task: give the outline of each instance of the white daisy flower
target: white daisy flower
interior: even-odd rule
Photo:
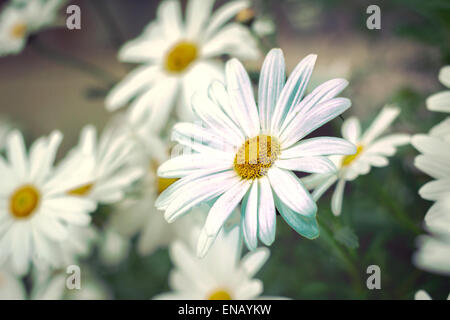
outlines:
[[[425,291],[424,290],[420,290],[416,292],[414,299],[417,300],[432,300],[431,296]],[[450,293],[449,296],[448,295],[447,300],[450,300]]]
[[[0,174],[2,178],[0,184],[0,265],[9,258],[15,272],[22,274],[26,273],[32,259],[36,261],[42,260],[51,264],[58,252],[55,247],[70,236],[69,229],[71,225],[85,226],[89,224],[90,220],[89,212],[93,211],[97,205],[92,201],[67,194],[66,189],[75,187],[79,182],[76,167],[66,167],[67,172],[62,171],[58,172],[52,167],[57,149],[62,139],[61,133],[55,131],[48,137],[43,137],[37,140],[31,147],[29,155],[26,154],[23,138],[20,132],[13,130],[7,138],[6,152],[7,158],[0,157]]]
[[[410,136],[406,134],[395,134],[389,135],[379,138],[382,133],[391,125],[400,112],[399,107],[389,106],[385,106],[381,112],[375,119],[369,128],[362,134],[359,120],[355,117],[351,117],[344,121],[342,128],[342,136],[347,140],[353,143],[357,146],[357,151],[355,154],[346,156],[332,156],[328,158],[335,164],[337,169],[333,172],[322,174],[315,174],[301,179],[309,189],[314,189],[313,197],[317,200],[337,181],[336,187],[332,197],[331,208],[334,215],[340,215],[342,210],[342,205],[345,185],[347,181],[351,181],[355,179],[360,175],[364,175],[369,173],[372,166],[377,167],[383,167],[388,165],[388,157],[394,155],[398,146],[408,144],[410,140]]]
[[[419,194],[423,199],[436,201],[428,211],[425,217],[425,223],[428,229],[433,232],[450,234],[450,140],[446,140],[440,136],[440,129],[444,127],[441,125],[434,128],[428,135],[424,134],[417,134],[412,137],[412,145],[423,154],[416,157],[414,163],[417,168],[435,179],[421,187]],[[448,131],[450,131],[450,124],[443,124],[449,126]]]
[[[446,90],[435,94],[429,97],[426,102],[427,104],[427,108],[432,111],[445,112],[450,113],[450,90]],[[444,67],[440,70],[439,77],[440,82],[448,88],[450,88],[450,65]]]
[[[270,251],[266,248],[261,247],[241,258],[242,241],[239,228],[237,226],[228,232],[221,231],[217,240],[204,258],[198,258],[189,245],[180,241],[174,242],[170,249],[170,256],[176,269],[169,274],[169,286],[174,291],[158,295],[153,299],[176,300],[245,300],[258,298],[263,290],[263,282],[252,277],[260,270],[270,255]]]
[[[30,0],[26,1],[14,1],[6,6],[0,15],[0,56],[11,54],[16,54],[22,51],[25,46],[28,36],[35,33],[52,24],[56,18],[58,11],[66,1],[64,0]]]
[[[190,99],[195,90],[207,87],[211,81],[223,78],[223,65],[216,58],[226,54],[243,59],[256,59],[259,55],[256,41],[251,35],[247,28],[237,23],[227,23],[240,10],[248,5],[246,1],[233,1],[226,4],[212,14],[213,0],[189,0],[187,4],[185,23],[182,18],[179,0],[166,0],[161,3],[157,12],[157,18],[146,27],[142,35],[124,45],[119,52],[119,59],[124,62],[143,63],[144,65],[136,69],[114,88],[107,97],[106,102],[107,109],[113,111],[123,106],[133,99],[130,108],[130,118],[133,123],[150,112],[153,124],[154,130],[157,131],[164,127],[175,104],[177,105],[176,113],[179,119],[186,121],[192,119],[192,112],[190,108]]]
[[[70,194],[89,198],[99,203],[108,204],[120,201],[122,199],[127,188],[144,174],[141,168],[127,165],[130,154],[136,146],[133,140],[128,135],[123,133],[123,128],[117,124],[118,119],[114,119],[104,131],[98,140],[96,128],[90,125],[85,126],[81,132],[79,143],[69,154],[59,166],[63,171],[67,167],[79,166],[80,178],[83,182],[75,188],[66,191]]]
[[[450,275],[450,234],[443,234],[432,236],[425,235],[419,237],[418,242],[419,249],[415,253],[413,257],[413,261],[416,266],[426,271],[446,275]]]
[[[356,150],[355,146],[343,139],[331,137],[320,137],[302,140],[305,136],[350,108],[350,100],[343,98],[335,98],[348,84],[343,78],[328,81],[303,98],[316,59],[316,55],[310,55],[300,62],[285,84],[285,67],[283,54],[280,49],[273,49],[265,59],[260,76],[258,106],[256,105],[249,77],[241,63],[236,58],[226,63],[226,86],[219,82],[210,85],[209,96],[198,94],[193,97],[193,110],[204,123],[204,127],[189,123],[180,123],[175,126],[172,138],[182,145],[193,148],[193,153],[172,158],[158,168],[159,176],[167,178],[182,178],[164,191],[155,202],[158,209],[165,210],[165,217],[170,223],[198,204],[210,200],[215,200],[209,213],[198,244],[198,255],[203,256],[232,212],[242,200],[242,229],[247,246],[252,250],[256,248],[258,236],[264,244],[270,245],[275,239],[276,216],[275,207],[290,226],[307,238],[317,238],[319,231],[315,218],[317,206],[309,193],[292,171],[315,173],[331,172],[335,170],[334,164],[325,157],[332,154],[353,154]]]

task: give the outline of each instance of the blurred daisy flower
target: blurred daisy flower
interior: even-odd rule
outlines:
[[[26,44],[27,38],[31,35],[53,24],[56,18],[58,11],[67,0],[29,0],[27,1],[11,1],[3,10],[0,15],[0,56],[11,54],[16,54],[22,51]]]
[[[213,0],[189,0],[187,4],[185,24],[182,18],[179,0],[166,0],[161,3],[158,9],[156,21],[150,23],[138,38],[129,42],[123,46],[119,52],[119,59],[124,62],[139,63],[144,64],[132,72],[110,92],[106,99],[106,109],[113,111],[123,106],[133,99],[130,108],[130,118],[133,123],[146,114],[150,114],[155,132],[162,129],[167,122],[174,105],[177,105],[176,112],[178,119],[186,121],[192,120],[192,112],[190,106],[190,100],[194,91],[207,87],[211,81],[218,79],[223,80],[223,65],[217,58],[223,55],[229,55],[243,59],[255,59],[259,57],[256,40],[252,36],[247,28],[235,22],[227,23],[240,10],[248,6],[247,1],[233,1],[226,4],[212,14]]]
[[[68,155],[57,168],[67,172],[66,168],[75,166],[79,167],[80,180],[84,182],[74,188],[66,191],[68,194],[80,197],[85,197],[93,200],[99,203],[108,204],[114,203],[119,201],[123,198],[127,188],[144,174],[143,170],[138,167],[126,165],[131,152],[136,146],[133,141],[127,135],[123,134],[122,126],[118,123],[120,119],[113,119],[104,130],[100,138],[97,138],[97,131],[94,126],[88,125],[83,128],[80,135],[79,143]]]
[[[424,290],[420,290],[416,292],[414,299],[417,300],[432,300],[431,296],[425,291]],[[450,300],[450,293],[449,296],[448,295],[447,300]]]
[[[416,157],[414,163],[417,168],[435,179],[421,187],[418,194],[423,198],[427,200],[435,201],[426,214],[425,219],[425,224],[427,229],[432,235],[420,236],[418,243],[419,249],[415,254],[413,260],[416,266],[420,268],[431,272],[450,275],[450,161],[450,116],[431,129],[428,134],[415,134],[412,139],[412,144],[421,154]],[[450,91],[445,91],[433,95],[427,99],[427,105],[428,109],[433,111],[450,112]],[[450,65],[441,69],[439,76],[440,81],[445,85],[450,87]]]
[[[75,187],[79,182],[79,175],[77,175],[77,167],[68,166],[63,170],[58,171],[53,168],[53,164],[58,147],[62,139],[62,133],[55,131],[48,137],[42,137],[35,141],[27,155],[22,135],[17,130],[13,130],[7,137],[6,150],[6,159],[0,156],[0,174],[2,178],[0,186],[0,265],[10,258],[13,270],[21,275],[27,272],[31,260],[37,261],[41,260],[45,261],[51,265],[59,251],[54,246],[68,238],[71,225],[85,226],[89,224],[90,220],[89,212],[93,211],[96,205],[93,201],[68,194],[66,190]]]
[[[169,286],[174,291],[158,295],[153,299],[178,300],[245,300],[258,298],[263,290],[263,282],[252,277],[261,269],[271,253],[267,248],[259,248],[241,257],[242,242],[238,225],[227,232],[222,230],[212,248],[204,258],[198,258],[188,244],[178,241],[174,242],[170,247],[170,256],[176,269],[169,274]],[[261,297],[261,299],[269,299],[272,297]]]
[[[418,238],[418,248],[413,257],[414,264],[418,267],[429,272],[446,275],[450,275],[450,234],[439,234],[437,235],[425,235]]]
[[[425,217],[425,223],[428,229],[433,232],[444,232],[450,234],[450,143],[450,139],[441,133],[446,131],[450,132],[450,119],[448,119],[431,130],[429,134],[415,134],[412,139],[412,144],[421,154],[416,157],[414,163],[418,169],[435,179],[421,187],[418,194],[424,199],[435,202],[428,211]]]
[[[156,206],[161,210],[165,210],[165,218],[171,223],[198,204],[207,201],[214,200],[198,242],[197,254],[203,257],[232,212],[242,200],[242,230],[247,247],[252,250],[256,248],[258,238],[268,246],[275,240],[276,220],[275,206],[288,224],[300,234],[308,238],[316,238],[319,234],[316,218],[317,206],[310,194],[292,171],[315,173],[335,172],[335,166],[326,156],[333,154],[353,154],[357,151],[354,145],[343,139],[331,137],[321,137],[302,140],[307,135],[347,110],[351,104],[350,100],[343,98],[334,98],[348,85],[345,79],[337,79],[326,82],[303,98],[316,59],[316,55],[309,55],[299,63],[286,82],[284,57],[281,49],[273,49],[265,59],[260,76],[258,103],[257,107],[249,77],[241,63],[234,58],[226,64],[226,86],[219,82],[213,83],[209,89],[209,97],[204,94],[196,94],[193,98],[193,110],[203,122],[204,126],[188,123],[179,123],[174,127],[172,138],[180,144],[192,148],[193,152],[172,158],[159,167],[158,175],[165,178],[181,178],[164,191],[157,199]]]
[[[64,289],[65,287],[65,277],[60,277],[52,283],[46,283],[39,286],[35,286],[32,291],[28,293],[22,280],[12,273],[5,270],[0,270],[0,300],[59,300],[60,297],[59,292],[61,288]]]
[[[369,173],[372,166],[381,167],[388,165],[388,157],[394,155],[398,146],[408,144],[410,140],[410,136],[406,134],[394,134],[385,136],[380,138],[380,136],[393,122],[400,112],[399,107],[389,106],[385,106],[364,134],[361,134],[361,128],[359,120],[355,117],[351,117],[344,121],[342,128],[342,136],[357,146],[357,151],[355,154],[346,156],[330,156],[329,158],[335,165],[337,169],[333,172],[322,174],[314,174],[304,178],[302,180],[310,190],[314,189],[313,195],[314,199],[318,199],[337,181],[336,187],[332,197],[331,208],[334,215],[340,215],[342,210],[342,205],[345,185],[347,181],[351,181],[362,175]]]
[[[426,102],[427,104],[427,108],[432,111],[445,112],[450,113],[450,90],[446,90],[435,94],[429,97]],[[442,68],[439,74],[439,79],[442,84],[448,88],[450,88],[450,65]]]

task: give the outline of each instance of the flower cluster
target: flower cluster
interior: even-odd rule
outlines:
[[[155,18],[137,38],[126,43],[119,49],[118,58],[121,62],[140,64],[123,79],[110,88],[105,97],[105,109],[114,113],[102,132],[92,125],[81,127],[78,143],[66,153],[58,152],[64,134],[57,130],[28,144],[26,135],[5,120],[0,122],[0,299],[92,299],[111,298],[111,293],[94,274],[85,258],[95,254],[102,265],[115,265],[125,259],[135,244],[138,255],[147,256],[166,246],[174,266],[169,276],[170,292],[157,294],[154,299],[208,299],[213,300],[282,298],[263,296],[263,281],[254,278],[270,256],[269,248],[277,239],[277,224],[286,224],[302,237],[312,240],[320,236],[322,228],[317,219],[320,214],[318,200],[336,183],[331,199],[332,219],[345,214],[344,197],[346,183],[369,173],[372,167],[385,167],[399,147],[412,143],[422,154],[415,159],[415,166],[435,179],[418,192],[425,199],[435,201],[425,217],[426,229],[432,234],[421,237],[419,250],[415,257],[415,264],[427,270],[446,274],[450,273],[450,117],[425,134],[411,135],[404,133],[384,134],[400,114],[400,106],[386,105],[363,133],[359,119],[350,115],[341,125],[342,138],[321,134],[328,123],[340,125],[339,117],[351,107],[351,100],[340,95],[348,85],[347,79],[335,78],[311,88],[311,78],[318,55],[311,54],[302,59],[288,75],[283,50],[276,48],[267,51],[256,81],[243,64],[261,58],[261,38],[273,33],[274,25],[256,13],[247,1],[231,1],[213,11],[215,0],[188,0],[184,16],[180,0],[164,0],[158,7]],[[64,0],[15,0],[6,5],[0,15],[0,56],[19,53],[25,46],[28,38],[44,28],[53,26]],[[83,290],[75,294],[66,290],[66,267],[74,265],[83,267]],[[430,110],[450,113],[450,91],[431,96],[427,102]],[[450,67],[444,67],[439,75],[443,84],[450,87]],[[24,275],[32,289],[24,285]],[[427,297],[423,291],[416,298]]]

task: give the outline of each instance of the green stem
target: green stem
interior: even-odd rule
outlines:
[[[37,53],[45,57],[62,65],[67,66],[90,75],[91,76],[102,82],[109,88],[113,86],[117,81],[114,76],[94,65],[84,61],[72,56],[67,55],[49,48],[36,38],[35,38],[30,41],[30,44]]]
[[[319,239],[323,239],[325,241],[334,249],[333,251],[343,264],[351,277],[352,281],[352,285],[354,289],[360,296],[364,296],[365,292],[364,288],[362,284],[364,282],[361,277],[360,271],[357,261],[357,257],[354,252],[350,252],[345,246],[345,248],[336,241],[333,235],[332,231],[327,225],[325,221],[321,218],[317,217],[320,227],[320,231],[321,233]]]

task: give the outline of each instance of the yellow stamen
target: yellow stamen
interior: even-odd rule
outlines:
[[[67,192],[69,195],[78,196],[85,196],[90,193],[94,185],[93,183],[88,183],[90,184],[83,185],[79,187],[73,189]]]
[[[234,169],[238,174],[238,175],[244,179],[254,179],[259,178],[267,174],[269,168],[271,167],[278,157],[280,153],[280,145],[276,138],[265,135],[260,135],[249,139],[239,148],[234,160]]]
[[[27,31],[27,25],[23,23],[19,23],[15,25],[14,25],[11,30],[11,36],[15,39],[20,39],[24,38]]]
[[[208,300],[232,300],[230,293],[223,289],[220,289],[215,291],[208,296]]]
[[[186,41],[181,41],[171,48],[168,53],[166,57],[165,66],[167,70],[172,73],[179,73],[183,72],[187,68],[188,68],[191,63],[196,60],[198,56],[198,52],[197,45],[194,43]]]
[[[180,179],[176,178],[167,178],[157,177],[156,180],[156,186],[158,194],[160,194],[172,184],[178,180]],[[157,169],[159,165],[159,164],[156,160],[152,160],[149,167],[150,171],[154,172],[155,175],[157,175]]]
[[[357,150],[355,154],[351,155],[348,155],[343,158],[341,164],[342,167],[349,166],[362,152],[364,148],[362,145],[358,145],[360,146],[357,146]]]
[[[243,24],[247,24],[252,22],[254,20],[255,16],[255,12],[253,9],[249,8],[245,8],[238,12],[235,18],[236,21]]]
[[[178,180],[178,178],[163,178],[159,177],[157,180],[157,186],[158,194],[160,194],[172,184]]]
[[[30,185],[24,185],[15,191],[10,198],[10,212],[14,217],[19,219],[24,218],[28,218],[35,211],[38,206],[40,197],[40,193],[34,186]]]

